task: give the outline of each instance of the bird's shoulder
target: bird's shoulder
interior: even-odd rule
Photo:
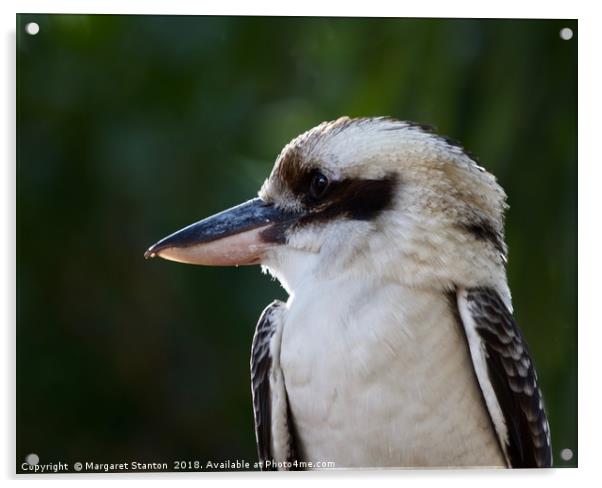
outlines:
[[[277,299],[264,310],[259,319],[253,340],[251,354],[251,378],[254,416],[257,448],[262,470],[271,470],[276,469],[276,462],[285,461],[291,463],[296,460],[296,452],[292,421],[282,374],[279,364],[278,353],[279,345],[274,345],[274,336],[282,328],[281,314],[285,308],[285,304]]]
[[[252,344],[251,365],[251,371],[253,376],[261,374],[260,368],[268,366],[271,361],[269,357],[270,353],[270,342],[277,328],[278,324],[276,316],[285,306],[283,301],[275,300],[266,307],[260,316],[255,331]]]
[[[457,311],[465,331],[471,357],[480,388],[509,467],[550,467],[552,463],[550,432],[537,375],[527,343],[511,312],[495,289],[486,287],[458,288],[455,300]]]

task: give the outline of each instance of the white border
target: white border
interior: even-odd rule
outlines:
[[[301,2],[286,2],[275,0],[255,0],[251,2],[240,1],[196,2],[184,0],[145,0],[144,3],[130,0],[89,0],[85,2],[78,0],[55,0],[51,2],[44,0],[22,0],[18,2],[13,1],[17,12],[26,13],[106,13],[129,14],[236,15],[334,16],[413,17],[435,17],[526,18],[576,18],[579,10],[575,2],[563,2],[556,0],[541,2],[528,2],[517,0],[506,0],[493,5],[482,5],[487,2],[460,0],[449,2],[442,0],[422,0],[418,2],[393,2],[385,0],[373,0],[366,2],[315,0],[305,0]]]
[[[149,0],[142,2],[119,0],[23,1],[1,1],[3,46],[0,96],[4,113],[1,119],[0,144],[4,158],[1,168],[0,181],[2,185],[0,223],[3,232],[0,251],[2,271],[0,310],[5,312],[1,383],[4,401],[0,402],[3,436],[0,455],[4,477],[14,481],[14,431],[15,221],[15,16],[16,12],[73,13],[103,13],[239,15],[390,16],[423,17],[579,18],[579,26],[576,38],[579,43],[579,322],[579,469],[560,469],[546,472],[518,471],[510,472],[458,471],[372,471],[282,475],[231,473],[174,476],[170,475],[135,475],[65,476],[45,477],[45,483],[63,484],[65,480],[85,481],[144,483],[174,479],[205,483],[214,480],[243,480],[246,485],[264,485],[268,483],[305,483],[311,475],[312,482],[329,483],[342,480],[347,486],[373,480],[398,487],[400,482],[419,482],[429,485],[506,487],[519,481],[527,481],[548,486],[564,486],[568,483],[593,481],[599,477],[597,471],[602,433],[600,427],[600,345],[602,341],[602,321],[599,316],[600,275],[601,225],[600,190],[602,158],[597,154],[602,111],[600,92],[602,85],[600,61],[600,21],[592,2],[526,1],[480,2],[464,0],[445,1],[391,2],[376,0],[365,2],[331,2],[311,0],[290,4],[280,1],[243,1],[197,2],[182,0]],[[27,484],[31,479],[20,477]]]

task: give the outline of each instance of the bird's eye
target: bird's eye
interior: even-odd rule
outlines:
[[[324,196],[329,185],[329,181],[327,177],[320,172],[316,172],[313,176],[310,185],[309,192],[311,197],[315,199],[319,199]]]

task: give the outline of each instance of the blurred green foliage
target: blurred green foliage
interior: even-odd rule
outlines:
[[[40,454],[41,462],[91,460],[99,462],[256,459],[248,369],[250,345],[256,321],[264,306],[285,292],[256,268],[220,269],[185,266],[141,257],[147,246],[181,226],[255,195],[282,146],[301,131],[338,116],[386,115],[436,125],[440,132],[462,141],[499,179],[509,195],[507,238],[510,250],[509,275],[517,318],[532,347],[548,408],[557,466],[576,466],[559,458],[561,448],[577,449],[577,312],[577,118],[577,41],[560,39],[561,27],[577,28],[576,21],[530,20],[473,20],[35,15],[18,15],[17,307],[17,462],[30,452]],[[40,23],[40,34],[29,37],[22,27],[31,20]]]

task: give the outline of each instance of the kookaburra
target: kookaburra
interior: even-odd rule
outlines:
[[[150,247],[146,254],[184,263],[208,265],[258,265],[278,279],[289,295],[287,302],[275,301],[260,316],[253,341],[251,363],[252,392],[259,457],[265,469],[325,466],[330,461],[337,467],[442,467],[447,466],[548,467],[552,465],[550,434],[536,373],[524,338],[514,319],[505,266],[504,215],[506,195],[494,177],[458,144],[433,132],[429,127],[384,117],[351,119],[346,117],[321,124],[296,138],[283,148],[257,197],[178,231]]]

